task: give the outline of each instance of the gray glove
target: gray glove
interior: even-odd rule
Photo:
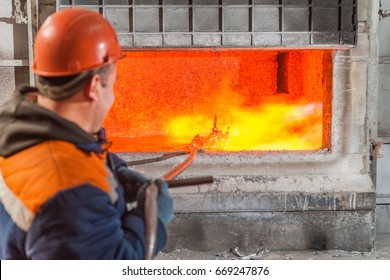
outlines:
[[[165,225],[172,220],[174,211],[173,206],[173,201],[169,193],[168,187],[168,183],[162,179],[158,179],[153,182],[158,188],[159,193],[157,198],[158,210],[158,217]],[[144,214],[145,196],[145,192],[147,188],[152,183],[145,183],[139,190],[137,194],[137,205],[138,211],[142,211]]]
[[[174,209],[173,205],[173,201],[171,197],[168,189],[168,185],[166,181],[161,179],[156,179],[155,183],[159,188],[159,194],[157,199],[158,207],[158,218],[165,224],[166,224],[172,220],[174,215],[173,216]]]
[[[118,179],[121,184],[124,188],[124,197],[126,202],[130,203],[136,201],[137,194],[141,186],[145,184],[151,184],[152,180],[144,176],[144,175],[129,168],[125,162],[116,155],[112,153],[108,153],[108,163]]]

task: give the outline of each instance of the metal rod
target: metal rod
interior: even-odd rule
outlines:
[[[213,183],[214,179],[213,176],[207,176],[203,177],[191,178],[181,179],[169,180],[167,181],[169,188],[173,188],[189,186],[196,185],[204,184],[208,184]]]
[[[145,193],[145,241],[146,245],[145,260],[152,260],[155,253],[157,239],[158,219],[158,206],[157,202],[158,192],[158,188],[155,184],[151,184],[147,189]],[[162,176],[163,179],[168,180],[172,180],[176,177],[182,172],[191,164],[197,153],[197,148],[193,147],[188,157],[184,161]]]
[[[152,260],[156,250],[157,237],[158,221],[158,208],[157,199],[159,190],[157,186],[153,182],[145,191],[145,241],[146,245],[145,252],[145,260]]]
[[[35,21],[34,17],[36,14],[34,13],[38,7],[37,6],[33,7],[36,3],[32,0],[27,0],[27,4],[28,30],[28,47],[29,63],[30,67],[33,63],[33,50],[34,40],[33,21]],[[34,74],[30,69],[29,74],[29,79],[30,85],[35,86],[35,81]]]
[[[197,149],[195,146],[190,152],[189,156],[181,163],[171,170],[165,174],[162,178],[166,180],[172,180],[185,170],[192,162],[194,159],[197,153]]]
[[[13,59],[8,60],[2,59],[0,61],[0,67],[14,67],[25,66],[29,66],[29,60],[25,59],[17,59],[11,60]]]
[[[145,159],[130,161],[126,162],[127,166],[131,166],[145,164],[157,162],[169,159],[170,158],[187,154],[190,152],[185,152],[184,151],[180,152],[168,153],[161,156],[147,159]]]

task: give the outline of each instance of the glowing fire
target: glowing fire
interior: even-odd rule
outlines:
[[[127,57],[118,63],[118,80],[115,86],[116,101],[105,121],[108,136],[114,143],[111,151],[148,152],[186,150],[192,145],[210,151],[277,150],[315,150],[327,147],[329,132],[328,124],[330,119],[331,71],[330,51],[319,50],[303,51],[289,51],[287,57],[283,61],[277,60],[278,50],[206,50],[174,51],[155,50],[127,52]],[[284,90],[289,92],[278,92],[278,86]]]

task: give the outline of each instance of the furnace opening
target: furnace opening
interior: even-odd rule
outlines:
[[[254,50],[232,49],[196,49],[184,50],[172,49],[170,50],[141,50],[127,51],[125,59],[118,61],[118,79],[115,85],[116,100],[104,122],[109,140],[113,141],[112,152],[168,152],[189,149],[191,144],[210,152],[265,151],[316,151],[322,149],[330,149],[332,76],[332,50]]]

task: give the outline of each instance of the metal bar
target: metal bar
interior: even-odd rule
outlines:
[[[195,11],[194,7],[193,2],[194,1],[190,0],[190,4],[189,9],[190,20],[189,33],[191,33],[191,45],[194,45],[194,34],[195,28],[194,15]]]
[[[168,153],[161,156],[147,159],[145,159],[130,161],[129,161],[125,163],[129,166],[133,166],[137,165],[144,164],[152,163],[161,161],[166,160],[173,157],[180,156],[186,154],[188,154],[188,152],[176,152],[172,153]]]
[[[0,67],[15,67],[24,66],[28,66],[30,65],[29,60],[25,59],[26,60],[0,60]]]
[[[280,40],[282,46],[284,42],[284,34],[285,34],[283,26],[284,23],[283,19],[284,13],[282,5],[283,5],[282,0],[279,0],[279,9],[278,7],[279,13],[279,32],[281,35],[281,37]]]
[[[390,64],[390,56],[379,56],[379,64]]]
[[[249,31],[251,34],[251,44],[253,47],[254,43],[254,20],[255,14],[254,9],[255,5],[254,7],[254,1],[251,1],[250,3],[251,5],[249,9],[250,9],[250,24]]]
[[[157,239],[158,215],[158,207],[157,203],[158,191],[158,187],[154,184],[150,184],[145,192],[145,240],[146,246],[145,259],[148,260],[152,259],[155,253],[156,243]],[[191,164],[197,153],[197,148],[193,147],[189,156],[180,164],[164,175],[162,177],[163,179],[168,180],[172,180],[176,177],[182,172]]]
[[[197,148],[193,148],[190,153],[190,154],[184,161],[168,172],[163,176],[163,179],[168,180],[172,180],[185,170],[192,162],[194,159],[197,153]]]
[[[342,31],[338,31],[339,42],[330,44],[316,43],[312,40],[316,34],[323,34],[327,33],[323,31],[313,32],[313,0],[308,0],[306,4],[296,4],[288,5],[289,8],[301,8],[306,7],[309,11],[309,31],[289,32],[283,29],[284,22],[285,10],[286,5],[283,0],[279,0],[273,5],[266,5],[258,4],[252,0],[247,4],[229,5],[221,0],[215,5],[206,5],[196,4],[192,1],[188,1],[187,4],[174,5],[164,3],[166,2],[161,0],[155,5],[134,4],[132,1],[127,5],[122,4],[114,5],[106,5],[107,1],[103,1],[102,4],[89,5],[83,4],[76,5],[73,1],[64,5],[60,5],[61,8],[68,7],[82,7],[92,9],[96,8],[104,10],[108,8],[113,9],[127,8],[132,11],[132,15],[131,19],[133,28],[127,32],[118,34],[126,36],[132,36],[133,40],[133,44],[125,47],[137,46],[146,48],[153,47],[161,48],[162,47],[200,47],[204,46],[209,47],[277,47],[284,46],[285,37],[291,34],[293,38],[297,34],[308,35],[311,40],[306,43],[297,43],[295,47],[316,47],[320,46],[325,48],[329,46],[349,48],[355,46],[347,42],[341,41]],[[254,32],[254,24],[256,18],[253,10],[258,7],[267,8],[276,6],[279,10],[279,32]],[[190,12],[188,20],[190,21],[190,30],[181,32],[168,32],[165,28],[166,21],[165,14],[165,10],[170,7],[181,8],[188,8]],[[196,8],[215,9],[219,9],[219,31],[210,31],[195,32],[195,18],[193,14]],[[137,32],[134,28],[138,8],[155,8],[159,9],[159,32]],[[227,8],[232,9],[240,9],[245,8],[249,9],[250,30],[237,32],[226,32],[226,17],[225,11]],[[166,39],[168,34],[171,36],[179,35],[190,36],[191,40],[188,44],[178,45],[173,45],[168,44]],[[259,33],[263,37],[269,35],[278,34],[282,37],[280,43],[268,45],[266,40],[262,39],[264,43],[258,42],[255,46],[254,39]],[[250,35],[250,41],[244,46],[237,44],[227,44],[225,39],[234,35]],[[344,7],[354,9],[353,13],[356,17],[356,1],[352,4],[340,4],[340,0],[335,4],[326,4],[316,3],[316,7]],[[154,43],[150,46],[147,40],[135,43],[137,35],[159,35],[158,39],[151,39]],[[209,45],[206,37],[200,37],[195,46],[194,37],[199,35],[212,35],[214,39],[219,38],[215,44]],[[202,41],[206,45],[198,44]]]
[[[314,38],[313,34],[314,28],[313,29],[314,24],[313,19],[313,14],[314,10],[313,8],[312,1],[310,0],[309,3],[309,7],[308,5],[309,11],[309,24],[310,40],[310,44],[313,44],[313,36]]]
[[[169,188],[173,188],[189,186],[204,184],[208,184],[213,183],[214,179],[213,176],[203,176],[205,177],[190,178],[182,179],[168,180],[167,182],[169,186]]]
[[[157,237],[158,221],[158,206],[157,202],[158,192],[158,187],[154,184],[150,184],[145,191],[145,238],[146,251],[145,252],[145,260],[152,260],[156,250]]]
[[[220,19],[219,17],[220,24],[221,26],[220,25],[221,41],[221,45],[224,45],[225,33],[224,12],[224,8],[222,4],[221,7],[219,7],[219,15]],[[221,5],[222,3],[222,0],[220,2]]]
[[[29,65],[33,65],[33,54],[34,54],[33,50],[34,40],[33,21],[35,22],[33,15],[37,15],[36,14],[38,8],[37,3],[32,0],[27,0],[27,4],[28,30],[28,47],[29,61]],[[34,74],[30,69],[29,74],[30,85],[35,86],[35,81]]]
[[[390,136],[379,136],[377,137],[378,141],[381,141],[385,143],[385,144],[389,144],[390,142]]]
[[[387,204],[389,204],[390,202],[390,194],[377,194],[376,197],[376,205]]]

